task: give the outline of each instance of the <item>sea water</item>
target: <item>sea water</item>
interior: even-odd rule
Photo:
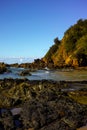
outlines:
[[[25,69],[23,68],[9,67],[8,69],[12,72],[7,72],[3,74],[0,74],[0,79],[9,78],[14,78],[12,79],[21,78],[26,78],[30,80],[40,80],[44,79],[48,80],[52,79],[51,80],[61,81],[65,80],[66,81],[78,81],[87,80],[87,70],[67,70],[69,71],[65,70],[38,70],[34,72],[29,72],[31,73],[31,77],[30,75],[22,76],[20,76],[20,72]]]

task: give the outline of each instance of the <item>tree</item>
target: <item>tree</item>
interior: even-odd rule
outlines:
[[[56,54],[56,50],[57,51],[60,44],[61,42],[57,39],[59,38],[55,38],[54,41],[54,45],[51,46],[49,50],[45,56],[45,57],[48,61],[49,62],[53,62],[52,57],[55,52]]]
[[[79,39],[77,43],[76,50],[76,56],[78,60],[79,66],[87,66],[87,35],[85,35]]]

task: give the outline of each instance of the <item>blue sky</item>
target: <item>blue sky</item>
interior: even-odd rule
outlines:
[[[48,50],[53,44],[53,42],[54,38],[59,37],[57,38],[62,39],[65,31],[72,25],[76,23],[78,19],[87,19],[87,0],[0,0],[0,57],[23,57],[40,58],[44,56]]]

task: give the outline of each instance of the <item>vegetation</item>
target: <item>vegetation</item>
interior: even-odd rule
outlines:
[[[78,128],[87,124],[87,81],[73,82],[64,81],[60,81],[58,82],[49,80],[49,81],[45,80],[35,81],[30,81],[27,79],[0,79],[0,129],[3,130],[19,130],[17,129],[26,130],[75,130]],[[50,67],[55,67],[76,66],[87,66],[87,20],[79,20],[75,25],[71,27],[66,31],[62,40],[61,41],[56,38],[54,40],[54,44],[49,50],[45,56],[41,60],[39,59],[35,59],[33,63],[29,64],[29,63],[19,65],[17,64],[13,64],[12,66],[29,68],[30,67],[32,71],[46,67],[46,65]],[[8,71],[6,66],[3,62],[0,65],[0,73],[3,73]],[[21,108],[21,111],[15,115],[11,112],[12,108]],[[23,75],[30,74],[30,70],[27,69],[26,71],[23,71],[19,74]],[[74,85],[76,86],[76,90],[69,89]],[[83,86],[82,87],[78,88],[78,84]],[[76,85],[77,82],[77,87]]]
[[[59,39],[53,40],[56,41],[54,45],[49,49],[47,53],[44,57],[43,60],[47,63],[49,63],[49,61],[54,62],[52,63],[56,66],[87,66],[87,20],[83,20],[82,19],[78,20],[76,24],[70,27],[64,34],[64,36],[61,41],[57,40]]]
[[[54,45],[51,47],[50,48],[45,57],[46,57],[47,61],[48,62],[52,62],[52,56],[57,50],[60,44],[60,40],[59,42],[58,38],[55,38],[54,41]]]

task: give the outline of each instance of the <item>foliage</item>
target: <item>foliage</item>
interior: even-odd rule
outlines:
[[[87,35],[85,35],[79,39],[76,46],[76,56],[78,60],[79,64],[79,66],[86,66],[87,64]]]
[[[46,54],[45,57],[48,61],[52,62],[52,55],[57,51],[60,44],[60,42],[57,37],[56,39],[55,37],[54,41],[54,45],[52,45],[52,48],[51,46],[49,50]]]
[[[79,39],[77,43],[76,50],[77,48],[77,54],[78,52],[81,53],[85,53],[83,54],[87,55],[87,35],[85,35]]]
[[[66,66],[70,64],[72,66],[78,65],[79,66],[87,66],[87,19],[85,20],[79,19],[81,20],[76,21],[78,22],[72,26],[67,30],[66,31],[64,34],[64,36],[61,41],[61,45],[59,40],[59,42],[57,42],[58,40],[56,39],[54,40],[55,44],[51,47],[50,48],[46,55],[45,54],[45,59],[48,61],[52,60],[55,65],[56,66],[60,66],[61,60],[63,60],[63,62],[62,66],[63,66],[67,65]]]
[[[70,52],[71,51],[72,52],[75,48],[78,41],[81,37],[87,34],[87,20],[81,21],[83,20],[80,20],[76,22],[78,23],[68,29],[66,32],[64,37],[65,39],[64,43],[65,43],[66,52]]]

